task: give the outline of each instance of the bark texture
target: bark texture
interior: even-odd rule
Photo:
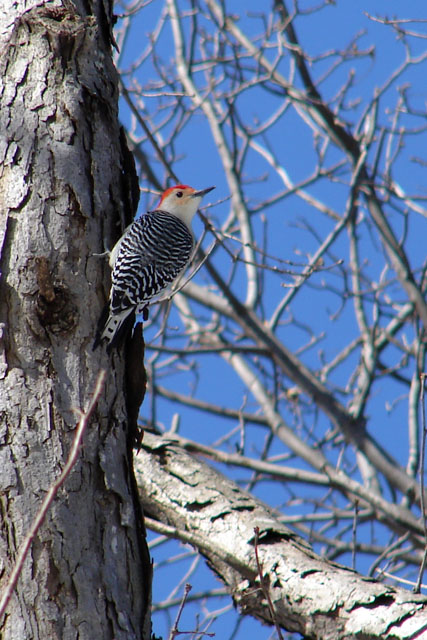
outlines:
[[[117,76],[111,60],[109,16],[102,3],[85,4],[86,12],[69,2],[31,6],[4,2],[0,24],[0,242],[2,280],[0,284],[0,483],[1,487],[0,558],[1,584],[6,582],[17,552],[45,493],[67,459],[77,419],[75,408],[86,408],[100,367],[107,368],[107,382],[85,437],[80,459],[52,507],[27,558],[17,589],[0,624],[3,640],[44,639],[149,638],[148,600],[151,569],[132,490],[122,356],[115,354],[110,362],[102,348],[92,353],[93,331],[108,289],[106,260],[92,255],[112,245],[125,222],[133,215],[128,175],[129,158],[120,133],[117,114]]]
[[[276,623],[290,631],[298,631],[306,637],[321,640],[341,640],[353,638],[368,640],[405,640],[427,637],[427,598],[365,578],[353,571],[316,555],[307,543],[282,524],[270,508],[242,490],[233,482],[183,450],[171,440],[146,434],[136,461],[137,479],[146,514],[159,521],[152,526],[157,530],[191,544],[203,554],[212,568],[229,588],[235,603],[243,612],[272,625],[272,618],[266,599],[266,589],[272,601]],[[254,527],[259,527],[258,555],[262,568],[263,590],[256,564]]]

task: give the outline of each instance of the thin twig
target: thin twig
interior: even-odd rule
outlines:
[[[200,631],[190,631],[192,632],[185,631],[181,631],[177,628],[185,605],[188,597],[188,595],[192,588],[190,584],[186,583],[184,588],[184,592],[179,608],[174,624],[170,632],[169,639],[167,640],[174,640],[178,635],[189,634],[196,634],[199,636],[203,636],[214,637],[216,633],[212,633]]]
[[[407,585],[411,585],[415,584],[411,581],[400,577],[385,571],[383,571],[379,568],[377,568],[376,571],[379,572],[384,576],[392,579],[399,583],[405,584]],[[427,588],[427,585],[421,584],[420,586],[423,588]],[[416,588],[417,587],[414,587],[414,592]]]
[[[189,583],[185,583],[184,592],[180,605],[174,624],[172,628],[169,636],[169,640],[174,640],[175,637],[180,633],[178,629],[178,625],[189,593],[193,587]]]
[[[382,575],[383,571],[379,566],[383,560],[389,556],[405,542],[409,539],[410,535],[410,531],[407,531],[394,542],[384,549],[382,553],[378,555],[368,572],[367,576],[373,576],[375,572],[380,572]],[[378,578],[381,579],[381,574]]]
[[[427,375],[425,372],[420,374],[421,381],[420,398],[422,421],[422,437],[420,463],[420,486],[421,512],[422,522],[424,530],[425,544],[423,557],[418,576],[417,582],[413,590],[415,594],[420,592],[420,590],[422,577],[424,572],[427,560],[427,531],[425,507],[424,484],[424,471],[425,457],[426,435],[426,426],[425,403],[424,399],[425,391],[425,382]]]
[[[95,387],[93,396],[85,413],[78,410],[81,415],[69,456],[67,461],[59,477],[50,487],[34,520],[22,544],[18,554],[14,568],[10,576],[0,601],[0,619],[5,611],[23,567],[24,563],[32,542],[44,520],[49,509],[59,489],[63,484],[71,471],[77,459],[85,429],[102,390],[106,375],[106,370],[101,370],[98,376]]]
[[[357,537],[357,525],[358,519],[359,503],[357,498],[354,503],[353,525],[352,528],[352,566],[353,570],[356,570],[356,559]]]

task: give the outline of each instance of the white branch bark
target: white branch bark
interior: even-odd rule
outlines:
[[[145,434],[141,450],[135,462],[141,497],[147,514],[159,522],[158,531],[195,546],[228,587],[236,605],[245,613],[272,625],[270,613],[260,587],[260,579],[256,567],[254,544],[254,527],[260,527],[260,540],[258,551],[278,624],[289,631],[297,631],[310,638],[321,640],[338,640],[359,637],[382,640],[421,638],[427,631],[427,597],[418,595],[382,584],[316,555],[306,543],[280,522],[276,514],[267,506],[242,490],[234,483],[184,451],[169,439]]]

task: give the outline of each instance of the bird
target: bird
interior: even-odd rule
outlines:
[[[121,344],[134,324],[136,315],[141,313],[145,321],[148,316],[148,306],[151,300],[160,293],[182,273],[190,260],[195,245],[191,225],[194,216],[204,196],[216,187],[212,186],[201,190],[197,190],[187,185],[180,184],[165,189],[155,210],[147,212],[128,226],[121,237],[110,252],[109,263],[112,269],[110,294],[109,300],[100,317],[93,346],[94,351],[103,340],[107,340],[107,353]]]

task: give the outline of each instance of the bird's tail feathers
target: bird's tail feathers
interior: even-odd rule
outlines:
[[[93,346],[94,351],[104,338],[108,341],[106,352],[110,353],[112,349],[120,345],[135,322],[135,309],[130,308],[118,314],[111,315],[109,305],[106,305],[99,320],[95,340]]]

